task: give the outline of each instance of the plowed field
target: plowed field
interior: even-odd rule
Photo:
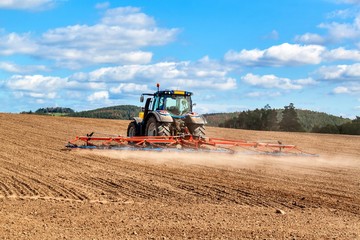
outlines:
[[[68,118],[11,114],[0,114],[0,239],[247,239],[360,239],[360,137],[352,136],[298,133],[265,132],[211,128],[207,127],[207,136],[254,140],[279,140],[288,144],[294,144],[309,152],[318,153],[320,157],[280,157],[242,153],[232,155],[216,153],[166,153],[105,150],[85,150],[61,151],[67,141],[78,135],[84,135],[90,132],[107,133],[125,135],[128,121]]]

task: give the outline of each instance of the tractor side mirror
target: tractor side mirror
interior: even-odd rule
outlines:
[[[140,98],[140,102],[144,102],[144,95],[141,95]]]

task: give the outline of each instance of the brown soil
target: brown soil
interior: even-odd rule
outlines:
[[[214,128],[207,128],[208,136],[253,140],[280,140],[288,144],[296,144],[304,150],[319,154],[319,157],[279,157],[239,153],[232,155],[227,154],[130,152],[109,150],[97,151],[84,150],[68,151],[61,150],[70,138],[91,132],[125,134],[128,121],[86,119],[7,114],[0,114],[0,239],[7,239],[247,239],[360,239],[360,137],[354,136],[249,131]]]

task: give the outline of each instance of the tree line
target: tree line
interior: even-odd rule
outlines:
[[[38,115],[45,114],[70,114],[75,112],[74,110],[70,108],[58,107],[49,107],[45,108],[40,108],[33,112],[31,110],[26,112],[26,111],[21,112],[21,114],[40,114]]]
[[[359,135],[360,135],[360,117],[356,115],[356,119],[355,119],[350,122],[339,125],[333,125],[329,124],[325,126],[321,127],[315,126],[314,127],[312,130],[312,132],[317,133],[325,133],[340,134]]]
[[[304,127],[300,122],[297,112],[293,103],[291,103],[280,111],[277,109],[272,109],[268,104],[263,108],[259,109],[243,111],[236,116],[218,125],[219,127],[245,129],[252,130],[277,131],[298,132],[305,132],[305,131],[317,133],[349,134],[354,135],[360,135],[360,118],[358,117],[352,121],[333,121],[334,124],[329,124],[320,127],[316,125],[309,129],[309,126]],[[340,125],[334,122],[342,122]],[[309,114],[305,112],[303,115]],[[318,114],[317,116],[324,117]]]
[[[140,112],[141,108],[136,106],[130,105],[119,105],[121,106],[116,106],[101,108],[93,110],[84,111],[76,112],[70,108],[54,107],[40,108],[34,112],[30,111],[26,112],[21,112],[21,114],[28,114],[49,115],[65,116],[74,117],[94,118],[113,119],[117,119],[126,120],[130,119],[135,116],[138,116],[139,112]]]

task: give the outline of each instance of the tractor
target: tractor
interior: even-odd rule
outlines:
[[[157,92],[153,93],[143,93],[140,98],[140,102],[144,102],[144,96],[148,96],[145,102],[145,105],[137,118],[134,116],[128,127],[127,134],[128,137],[144,136],[191,136],[196,139],[205,139],[205,130],[204,126],[207,122],[203,116],[193,112],[193,105],[191,97],[194,93],[180,90],[159,90],[159,84],[157,84]]]

